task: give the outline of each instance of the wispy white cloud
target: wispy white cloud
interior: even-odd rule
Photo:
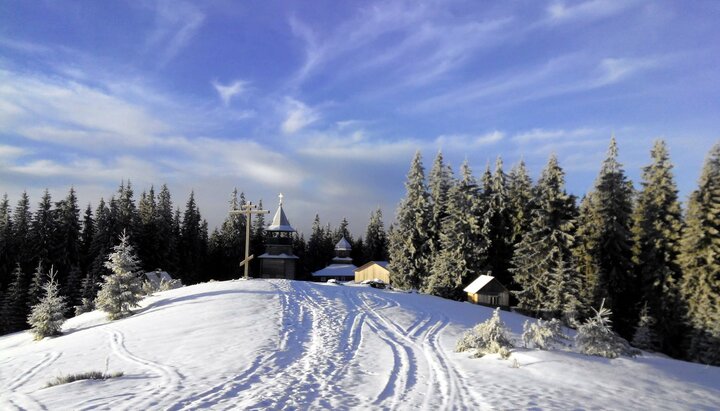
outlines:
[[[75,146],[118,144],[125,146],[142,146],[150,144],[156,136],[168,130],[168,125],[151,115],[142,107],[96,89],[71,81],[53,78],[23,75],[12,72],[0,70],[0,82],[4,84],[0,89],[0,118],[4,120],[0,126],[0,132],[17,133],[30,139],[53,142]]]
[[[622,58],[595,58],[580,53],[576,53],[552,58],[540,65],[530,68],[502,74],[489,78],[481,79],[446,92],[429,97],[410,106],[410,110],[420,112],[443,110],[473,102],[484,101],[490,106],[509,105],[572,93],[585,92],[625,81],[637,74],[660,66],[662,62],[670,61],[662,57]]]
[[[394,87],[424,84],[462,65],[475,49],[493,47],[507,39],[509,31],[503,31],[514,18],[509,16],[481,18],[462,16],[450,16],[444,5],[402,1],[378,4],[362,9],[356,16],[334,27],[320,26],[316,29],[294,16],[289,19],[289,24],[294,34],[302,41],[305,58],[293,81],[297,85],[315,74],[334,67],[336,79],[381,70],[385,78],[393,78]]]
[[[247,89],[248,82],[240,80],[236,80],[227,85],[224,85],[215,80],[211,83],[226,107],[229,105],[232,98],[238,95],[242,95]]]
[[[164,66],[174,58],[193,38],[198,32],[205,20],[205,14],[198,9],[195,4],[182,1],[158,0],[155,4],[155,26],[147,41],[146,45],[148,52],[153,53],[158,57],[159,66]]]
[[[541,142],[545,141],[573,138],[583,138],[597,133],[597,130],[585,127],[586,128],[580,128],[568,130],[562,129],[547,129],[537,128],[515,134],[511,139],[512,141],[520,144]]]
[[[288,97],[285,100],[286,110],[285,119],[282,124],[281,127],[282,132],[289,135],[297,132],[316,121],[321,117],[317,110],[310,107],[298,100]]]
[[[589,0],[569,5],[566,2],[558,1],[551,4],[547,7],[547,22],[554,24],[573,21],[593,20],[608,17],[616,14],[630,7],[634,6],[635,0]]]
[[[481,135],[470,135],[466,134],[458,135],[442,135],[436,138],[435,144],[441,148],[458,149],[472,149],[493,144],[499,142],[504,139],[506,133],[497,130]]]
[[[21,147],[0,144],[0,161],[5,160],[14,159],[21,156],[25,155],[27,152],[27,150]]]

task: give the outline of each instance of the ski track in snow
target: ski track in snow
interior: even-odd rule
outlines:
[[[158,405],[158,400],[165,400],[169,397],[182,391],[183,387],[182,382],[183,378],[176,368],[168,365],[142,358],[129,351],[126,345],[124,333],[117,329],[110,329],[108,333],[110,337],[110,344],[112,353],[122,360],[139,365],[157,376],[158,380],[151,379],[146,383],[143,391],[130,400],[126,401],[122,398],[119,398],[115,401],[120,408],[130,410],[134,410],[151,409]],[[96,404],[91,404],[83,409],[89,410],[94,408]],[[112,409],[119,409],[113,406]]]
[[[430,372],[430,377],[424,397],[423,409],[430,409],[432,405],[428,403],[436,389],[441,394],[443,409],[479,409],[486,407],[485,402],[480,396],[476,395],[474,390],[468,386],[463,377],[450,362],[449,358],[440,344],[439,339],[442,332],[449,324],[449,320],[445,315],[428,313],[417,307],[413,307],[424,316],[406,329],[401,326],[389,316],[382,314],[383,310],[391,307],[402,308],[399,303],[376,293],[362,293],[362,303],[398,337],[396,341],[407,341],[412,348],[421,352]],[[377,304],[378,300],[382,305]]]
[[[206,408],[234,398],[244,391],[259,383],[264,383],[266,376],[281,372],[282,368],[288,366],[299,359],[302,352],[290,350],[294,347],[301,346],[305,336],[298,333],[298,324],[302,323],[305,313],[301,310],[293,309],[291,299],[293,292],[287,281],[267,281],[278,293],[279,300],[281,305],[278,329],[288,329],[288,333],[280,333],[277,346],[266,347],[252,362],[249,367],[229,380],[208,388],[181,401],[169,408],[174,411]]]
[[[18,374],[7,386],[4,391],[9,391],[6,396],[0,394],[0,408],[4,409],[5,405],[17,410],[47,410],[46,406],[37,400],[28,392],[24,392],[20,391],[28,381],[55,362],[62,354],[58,352],[50,352],[45,354],[41,360],[24,372]]]
[[[345,306],[339,307],[337,302],[328,300],[324,295],[314,292],[310,286],[304,282],[275,281],[289,296],[287,305],[283,307],[287,314],[300,320],[290,329],[303,335],[302,344],[289,347],[289,349],[302,350],[294,361],[283,367],[276,367],[268,374],[264,375],[267,379],[260,385],[251,390],[240,393],[235,404],[244,409],[296,409],[302,407],[326,409],[341,401],[346,406],[352,406],[356,401],[351,393],[345,392],[338,386],[335,379],[340,373],[337,360],[332,354],[339,352],[341,357],[352,355],[347,348],[342,350],[346,343],[343,338],[343,319],[349,314]]]

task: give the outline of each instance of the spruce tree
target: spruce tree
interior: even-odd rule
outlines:
[[[5,333],[9,333],[19,331],[27,328],[26,320],[28,311],[27,302],[27,290],[25,275],[19,263],[17,263],[15,269],[12,274],[12,281],[7,288],[2,306],[1,314],[3,328]]]
[[[637,348],[649,351],[656,351],[660,346],[660,342],[655,330],[655,326],[656,322],[655,318],[651,316],[647,302],[640,312],[639,321],[632,338],[631,345]]]
[[[32,259],[35,258],[32,245],[31,230],[32,214],[30,210],[30,201],[26,192],[23,192],[19,201],[13,214],[13,240],[12,249],[15,255],[15,261],[20,263],[22,269],[30,269],[32,266]]]
[[[52,207],[52,203],[51,196],[48,189],[45,189],[44,193],[33,218],[31,232],[34,254],[38,260],[48,261],[51,264],[55,263],[55,258],[58,254],[55,249],[56,245],[56,232],[57,228]]]
[[[365,257],[366,261],[386,261],[388,258],[388,242],[387,235],[384,229],[384,225],[382,219],[382,211],[378,206],[378,209],[371,213],[365,236],[364,249]]]
[[[138,306],[143,294],[138,271],[140,263],[135,254],[134,248],[130,243],[127,234],[123,233],[120,238],[120,244],[113,248],[113,252],[108,256],[105,266],[113,273],[104,277],[104,281],[96,299],[96,306],[107,313],[110,320],[116,320],[133,314],[131,309]]]
[[[64,284],[62,280],[68,279],[74,268],[80,267],[80,229],[79,211],[75,189],[71,187],[66,198],[56,204],[54,218],[55,216],[55,239],[56,243],[54,247],[56,251],[55,264],[55,268],[58,273],[57,282]],[[67,288],[66,283],[63,288]]]
[[[244,258],[245,228],[246,222],[245,215],[238,213],[229,213],[222,225],[217,240],[220,243],[215,246],[219,247],[223,262],[220,268],[221,274],[225,279],[236,278],[239,276],[239,264]],[[245,203],[244,194],[238,195],[238,191],[236,187],[232,193],[229,202],[230,210],[241,210]]]
[[[324,250],[325,234],[318,215],[316,214],[313,222],[311,234],[307,244],[305,263],[308,273],[314,272],[323,268],[328,264],[329,260]]]
[[[504,173],[502,159],[498,156],[494,173],[487,181],[484,196],[485,201],[483,213],[484,217],[487,222],[487,233],[489,241],[486,264],[483,270],[488,272],[504,285],[508,285],[513,281],[509,270],[513,252],[513,231],[511,210],[509,206],[509,196],[507,188],[507,177]]]
[[[338,228],[335,232],[333,236],[333,243],[336,244],[341,238],[345,238],[352,246],[353,239],[349,231],[349,223],[347,218],[343,218]]]
[[[687,307],[687,320],[690,328],[687,358],[707,364],[720,365],[720,275],[720,187],[720,144],[716,144],[711,150],[705,162],[699,182],[699,187],[690,195],[686,217],[686,229],[682,237],[680,261],[683,271],[683,277],[680,285],[682,296]]]
[[[13,229],[10,206],[7,194],[5,194],[0,202],[0,290],[4,290],[6,285],[9,281],[10,274],[12,271],[11,261],[16,257],[12,247],[13,243]]]
[[[392,276],[393,285],[398,288],[422,289],[429,273],[428,260],[431,251],[429,244],[431,219],[429,198],[426,187],[421,155],[418,151],[412,161],[405,185],[407,193],[404,199],[400,203],[397,214],[397,222],[390,238],[389,247],[390,262],[389,269]]]
[[[144,270],[154,270],[160,267],[160,260],[159,256],[161,246],[159,237],[157,224],[158,220],[157,209],[154,187],[151,186],[149,192],[142,192],[138,207],[138,251],[139,257],[143,264]]]
[[[594,191],[587,196],[589,214],[594,218],[583,222],[594,227],[585,230],[585,236],[580,240],[593,245],[586,248],[591,260],[590,264],[595,273],[596,283],[594,290],[596,304],[605,299],[608,308],[613,314],[613,327],[623,337],[630,338],[637,318],[638,295],[632,261],[632,235],[631,231],[633,190],[632,184],[627,180],[621,165],[617,160],[618,152],[616,140],[612,137],[607,155],[595,184]]]
[[[39,261],[37,266],[32,276],[30,284],[28,288],[27,302],[28,308],[32,307],[38,304],[42,298],[44,286],[46,283],[46,275],[44,271],[43,272],[42,261]]]
[[[52,266],[48,276],[48,281],[43,285],[44,294],[39,303],[33,306],[28,317],[28,322],[34,335],[36,340],[46,337],[60,334],[61,327],[65,320],[64,313],[66,305],[63,297],[59,295],[59,286],[56,277],[56,273]]]
[[[253,255],[258,256],[264,253],[266,241],[266,229],[265,214],[255,214],[252,219],[251,233],[250,236],[250,253]],[[255,259],[251,261],[251,266],[254,272],[258,272],[260,268],[261,259]],[[258,201],[258,209],[263,209],[263,204],[262,199]]]
[[[182,220],[180,241],[180,260],[182,263],[181,270],[182,280],[184,284],[193,284],[201,281],[201,274],[203,269],[204,257],[203,253],[204,249],[202,227],[202,220],[199,209],[197,208],[194,197],[194,191],[191,191]]]
[[[133,198],[134,192],[130,181],[128,179],[127,184],[121,183],[117,193],[117,200],[111,203],[111,212],[115,218],[115,230],[113,240],[124,232],[129,236],[136,245],[139,240],[140,227],[138,213]]]
[[[675,356],[679,355],[680,337],[679,329],[681,325],[678,284],[681,278],[681,271],[678,260],[682,227],[681,211],[669,156],[664,142],[661,140],[656,142],[651,152],[652,164],[643,168],[642,189],[638,194],[633,216],[633,260],[642,295],[642,299],[650,312],[655,313],[658,321],[653,326],[660,337],[660,346],[650,346],[646,344],[640,348],[660,349],[664,352]]]
[[[519,243],[522,238],[523,233],[529,230],[531,218],[531,212],[533,205],[533,189],[532,182],[528,174],[524,161],[520,161],[517,165],[512,168],[508,178],[508,186],[507,190],[508,202],[508,207],[510,210],[510,218],[512,229],[511,237],[513,245]]]
[[[177,272],[178,264],[178,252],[177,254],[179,239],[178,234],[174,228],[173,206],[170,191],[164,183],[158,196],[156,219],[157,235],[160,247],[159,247],[157,266],[172,273]]]
[[[441,231],[441,248],[439,253],[433,261],[425,292],[447,298],[460,298],[462,287],[472,281],[477,275],[479,268],[484,265],[486,252],[489,242],[483,221],[480,217],[480,205],[478,201],[478,186],[466,161],[461,167],[462,179],[454,184],[448,193],[447,216],[442,220]]]
[[[87,272],[92,262],[92,243],[95,232],[95,223],[92,212],[91,204],[88,203],[83,217],[82,230],[80,236],[80,268],[82,272]]]
[[[511,271],[521,290],[514,292],[518,299],[518,307],[526,311],[553,316],[562,316],[568,319],[574,317],[578,309],[577,298],[579,277],[574,268],[575,262],[571,252],[574,240],[576,212],[573,197],[566,193],[564,187],[564,173],[557,162],[557,158],[553,155],[543,171],[537,187],[536,207],[532,212],[531,229],[524,234],[523,238],[516,248],[512,262],[514,267]]]
[[[430,254],[426,256],[428,267],[432,266],[432,261],[440,252],[442,248],[441,240],[442,220],[447,216],[448,198],[448,194],[453,182],[453,177],[452,170],[449,165],[445,164],[443,154],[439,151],[428,176],[429,208],[430,218],[428,228],[428,242]]]

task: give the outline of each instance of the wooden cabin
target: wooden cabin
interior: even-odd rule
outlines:
[[[481,275],[463,290],[467,293],[468,301],[477,304],[495,307],[509,308],[509,290],[499,282],[495,277],[487,275]]]
[[[356,283],[361,283],[366,280],[380,279],[387,284],[390,284],[390,279],[389,270],[387,269],[388,263],[387,261],[371,261],[359,267],[354,270],[355,276],[354,278]]]

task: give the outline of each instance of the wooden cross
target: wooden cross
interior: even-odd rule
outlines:
[[[253,255],[249,255],[250,232],[251,220],[252,214],[267,214],[271,211],[267,210],[256,209],[259,206],[249,203],[242,205],[240,210],[230,210],[230,214],[244,214],[246,218],[246,227],[245,250],[245,258],[239,265],[244,268],[244,277],[247,281],[249,277],[249,263],[254,257]]]

